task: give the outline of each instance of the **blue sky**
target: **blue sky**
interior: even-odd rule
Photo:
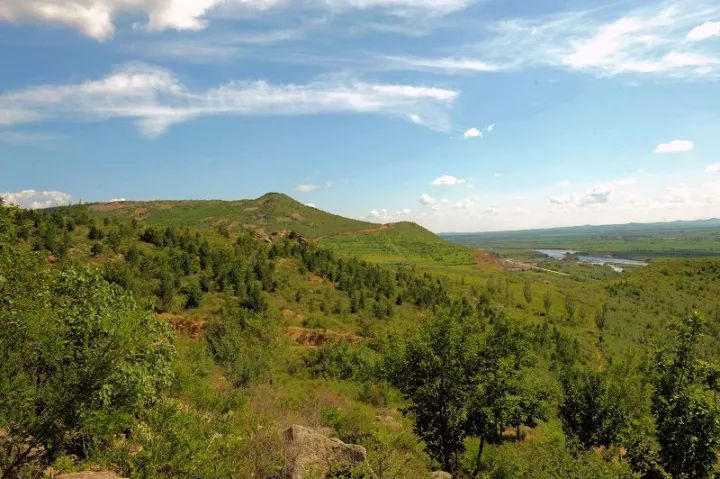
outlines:
[[[347,216],[379,222],[413,220],[435,231],[470,231],[720,217],[720,4],[715,0],[597,1],[471,0],[160,0],[4,0],[0,6],[0,193],[8,201],[33,208],[80,201],[165,199],[250,198],[271,191],[286,192],[304,203]]]

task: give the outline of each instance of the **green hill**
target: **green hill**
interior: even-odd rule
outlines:
[[[250,230],[261,236],[293,231],[348,256],[354,256],[383,263],[442,264],[472,264],[474,260],[471,251],[466,247],[449,242],[416,224],[407,222],[381,225],[347,218],[305,205],[284,194],[278,193],[268,193],[256,199],[230,201],[210,200],[163,201],[137,201],[88,204],[87,209],[93,215],[101,218],[118,219],[134,218],[150,225],[188,227],[232,233],[243,230]]]

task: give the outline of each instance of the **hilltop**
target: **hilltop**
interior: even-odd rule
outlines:
[[[447,241],[415,223],[407,222],[379,224],[347,218],[305,205],[282,193],[268,193],[258,198],[231,201],[213,200],[187,200],[129,201],[83,205],[90,214],[99,218],[118,219],[137,219],[149,225],[186,227],[232,233],[247,230],[263,236],[293,231],[345,255],[358,257],[384,263],[472,264],[474,260],[470,249]]]

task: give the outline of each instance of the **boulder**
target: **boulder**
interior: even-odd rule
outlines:
[[[450,473],[443,471],[435,471],[431,473],[431,478],[434,479],[452,479],[452,475]]]
[[[336,438],[330,438],[312,429],[297,425],[293,425],[284,432],[285,452],[285,463],[284,476],[288,479],[296,479],[325,478],[331,467],[339,465],[345,465],[352,466],[364,463],[367,457],[367,453],[364,447],[357,445],[346,444]]]

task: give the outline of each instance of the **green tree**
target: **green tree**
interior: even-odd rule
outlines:
[[[569,321],[573,319],[575,315],[576,311],[576,303],[574,299],[569,295],[565,295],[565,309],[567,316],[567,318]]]
[[[467,332],[460,319],[445,311],[426,325],[421,332],[407,342],[405,349],[391,369],[392,380],[411,404],[405,410],[414,416],[414,430],[423,441],[430,456],[440,462],[445,470],[455,471],[458,454],[464,451],[464,443],[467,414],[466,408],[471,386],[470,374],[475,354],[471,336]]]
[[[563,398],[558,411],[566,435],[578,441],[583,447],[588,449],[597,446],[608,446],[615,443],[623,429],[628,423],[629,417],[619,388],[610,383],[606,372],[573,369],[565,373],[561,379]]]
[[[492,329],[479,348],[471,370],[473,389],[469,397],[466,428],[468,433],[480,437],[480,442],[476,456],[475,477],[480,471],[482,453],[486,442],[498,443],[506,426],[514,426],[519,441],[521,426],[535,426],[537,421],[546,417],[546,408],[549,395],[545,386],[536,379],[532,367],[534,362],[531,354],[529,337],[519,325],[501,317],[493,325]]]
[[[190,309],[199,307],[203,296],[203,292],[199,284],[199,283],[194,282],[187,288],[187,295],[185,303],[185,308]]]
[[[530,282],[531,281],[525,281],[523,289],[523,292],[526,303],[529,305],[532,303],[533,297],[532,286]]]
[[[550,291],[548,289],[545,294],[543,298],[543,304],[546,315],[550,314],[550,309],[552,305],[552,296]]]
[[[13,477],[18,468],[33,458],[31,451],[39,451],[40,457],[50,459],[64,452],[70,444],[84,452],[93,447],[102,447],[104,441],[128,427],[133,417],[156,399],[170,380],[170,361],[173,353],[168,326],[140,308],[129,294],[115,285],[108,284],[98,273],[82,269],[50,270],[36,257],[8,247],[5,243],[0,260],[0,420],[9,433],[0,440],[9,462],[0,465],[1,477]]]
[[[717,369],[699,360],[698,351],[703,334],[704,321],[696,311],[674,326],[675,342],[669,347],[657,352],[652,411],[655,417],[661,458],[665,469],[674,477],[692,479],[705,479],[711,477],[715,468],[720,440],[720,409],[716,398],[717,386],[714,373]]]

